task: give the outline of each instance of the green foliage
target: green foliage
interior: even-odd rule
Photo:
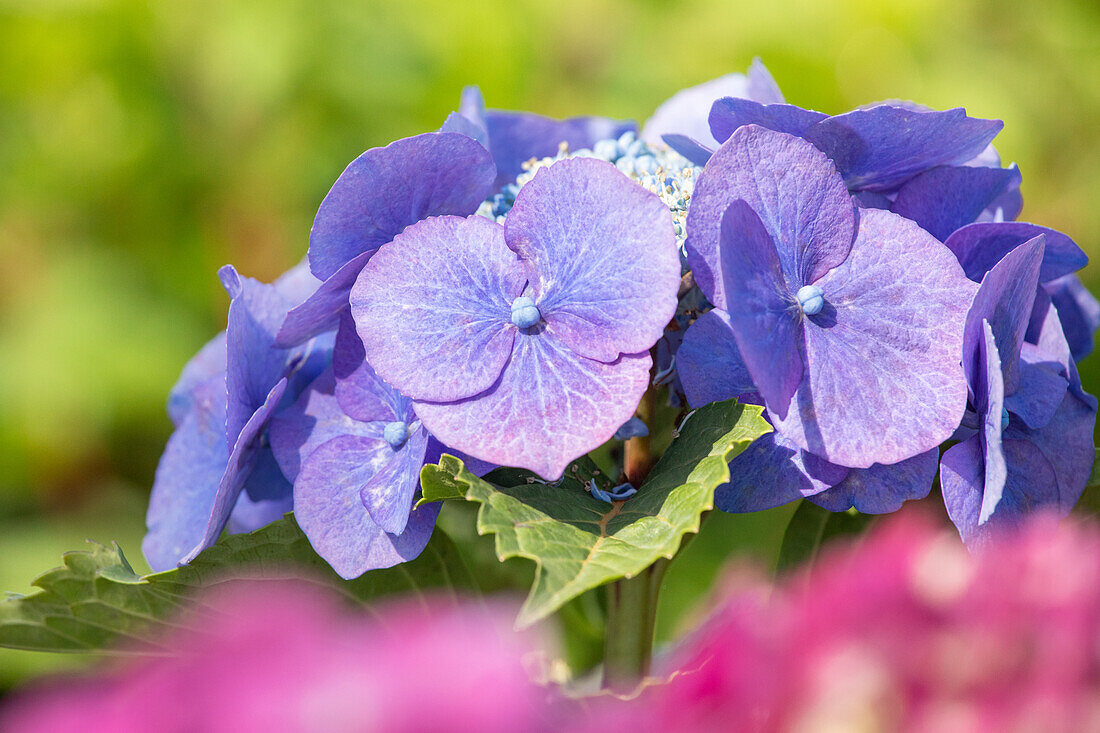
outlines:
[[[478,532],[495,534],[498,558],[525,557],[537,563],[536,577],[517,622],[522,627],[538,621],[587,590],[622,577],[633,577],[661,557],[671,558],[679,548],[683,535],[698,532],[701,514],[713,507],[714,489],[729,478],[728,462],[771,427],[762,419],[762,408],[738,404],[732,400],[702,407],[688,419],[682,431],[632,499],[609,505],[592,497],[584,487],[591,478],[604,488],[612,484],[587,457],[571,465],[558,485],[548,485],[521,471],[498,471],[482,480],[469,472],[457,458],[445,455],[438,466],[426,465],[420,474],[425,502],[464,498],[482,504],[478,516]]]
[[[802,500],[791,519],[784,537],[777,565],[777,572],[783,572],[796,566],[809,567],[814,563],[823,545],[835,537],[860,534],[873,519],[872,515],[861,514],[853,511],[839,512],[831,512],[807,500]]]
[[[94,542],[90,550],[65,553],[64,565],[41,576],[33,583],[40,589],[25,596],[13,594],[0,601],[0,647],[56,652],[107,651],[134,653],[158,653],[167,633],[179,623],[182,612],[193,607],[193,598],[202,590],[228,581],[300,579],[336,589],[353,601],[365,603],[393,593],[433,589],[441,592],[476,587],[448,536],[438,531],[419,558],[392,568],[372,571],[352,581],[341,580],[315,552],[290,515],[250,534],[231,535],[204,552],[189,566],[141,577],[135,573],[116,543],[111,548]]]

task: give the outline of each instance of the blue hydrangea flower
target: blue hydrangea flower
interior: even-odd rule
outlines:
[[[351,294],[352,313],[369,362],[385,381],[413,400],[414,410],[430,433],[449,446],[495,464],[525,467],[551,480],[561,476],[568,463],[608,440],[632,415],[649,382],[650,350],[675,312],[680,266],[670,212],[655,195],[636,185],[606,161],[578,157],[543,168],[521,190],[503,226],[483,217],[435,217],[414,225],[379,250],[361,274]]]
[[[428,434],[412,409],[412,402],[382,381],[363,359],[363,348],[346,310],[337,334],[332,367],[320,374],[291,407],[274,417],[270,430],[272,450],[283,473],[293,482],[295,518],[317,552],[344,578],[354,578],[369,570],[391,566],[417,557],[429,540],[439,511],[439,503],[412,510],[419,488],[420,468],[426,463],[436,463],[446,448]],[[459,454],[466,459],[468,468],[480,475],[492,467]]]
[[[347,308],[350,289],[362,268],[380,246],[392,240],[404,228],[427,217],[448,214],[471,215],[491,192],[496,171],[491,158],[483,146],[465,134],[443,131],[400,139],[382,148],[369,149],[349,164],[321,203],[310,234],[308,258],[311,271],[323,283],[310,298],[290,311],[278,335],[278,346],[288,347],[300,344],[319,333],[336,328],[340,313]]]
[[[991,528],[1014,524],[1026,513],[1042,509],[1068,513],[1080,496],[1089,477],[1094,457],[1092,434],[1096,416],[1097,400],[1083,391],[1055,310],[1048,309],[1035,344],[1026,341],[1042,270],[1049,264],[1043,253],[1046,236],[1041,234],[1005,254],[985,275],[967,318],[964,352],[971,406],[959,442],[944,453],[941,460],[941,484],[948,513],[966,543],[982,542]]]
[[[598,141],[619,138],[623,133],[636,131],[637,125],[632,121],[621,121],[595,116],[583,116],[557,120],[533,113],[486,109],[480,90],[476,87],[467,87],[463,92],[458,113],[450,116],[442,129],[462,133],[480,141],[491,153],[496,169],[495,189],[499,189],[513,182],[524,170],[523,164],[529,160],[555,156],[562,144],[574,150],[590,148]]]
[[[653,144],[663,142],[667,144],[676,143],[678,148],[693,145],[713,150],[720,144],[711,133],[709,119],[710,111],[715,101],[726,97],[744,98],[763,104],[782,104],[785,100],[776,83],[759,58],[754,58],[746,74],[733,73],[681,90],[657,107],[645,124],[640,135],[641,139]],[[703,159],[698,165],[706,164]]]
[[[874,209],[860,210],[858,217],[842,178],[831,161],[813,145],[797,137],[753,125],[739,128],[709,161],[697,185],[688,218],[688,258],[697,283],[720,313],[708,325],[735,344],[778,432],[784,439],[832,463],[857,468],[896,463],[932,449],[954,432],[965,406],[966,385],[959,361],[965,312],[974,289],[950,251],[913,223],[889,212]]]
[[[275,348],[275,335],[291,306],[305,299],[318,282],[302,267],[296,268],[271,286],[241,276],[229,265],[218,272],[231,298],[227,330],[207,344],[186,366],[169,399],[169,413],[177,426],[159,463],[147,516],[148,531],[142,549],[153,570],[165,570],[187,561],[214,541],[228,525],[230,531],[250,531],[278,518],[291,509],[291,486],[278,468],[265,439],[270,417],[282,406],[288,406],[329,361],[333,336],[323,335],[291,349]]]

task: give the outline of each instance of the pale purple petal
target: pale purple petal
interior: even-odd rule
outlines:
[[[610,163],[590,158],[566,159],[538,171],[519,193],[504,225],[507,245],[519,255],[527,269],[537,306],[550,330],[578,355],[607,362],[614,361],[620,354],[646,351],[658,340],[675,313],[681,268],[671,214],[659,198],[631,181]]]
[[[194,406],[196,390],[214,375],[225,371],[227,361],[226,334],[224,330],[208,342],[188,361],[170,392],[167,407],[167,411],[174,425],[179,426]]]
[[[356,257],[344,264],[331,276],[304,302],[290,310],[279,329],[275,342],[276,346],[286,348],[302,343],[313,337],[336,327],[341,313],[347,310],[351,289],[366,262],[373,255],[374,249]]]
[[[1002,369],[994,334],[989,322],[982,320],[982,338],[979,349],[979,372],[976,376],[979,381],[972,384],[975,394],[975,401],[981,423],[980,435],[983,451],[984,485],[978,520],[978,524],[984,524],[992,514],[1002,497],[1008,470],[1002,444],[1004,395],[1005,387],[1002,377]]]
[[[882,191],[892,190],[917,173],[938,165],[961,164],[981,153],[1003,127],[1002,121],[967,117],[964,109],[958,108],[945,111],[926,111],[888,104],[853,111],[824,120],[809,130],[806,136],[835,162],[849,188]]]
[[[711,135],[708,119],[712,104],[718,99],[725,97],[738,97],[752,99],[764,104],[783,103],[783,97],[774,80],[759,59],[754,59],[747,74],[733,73],[681,90],[657,107],[652,116],[646,123],[640,137],[651,143],[658,143],[664,135],[675,134],[690,137],[702,144],[717,147],[718,143]]]
[[[523,170],[522,164],[530,159],[556,156],[561,143],[566,143],[571,150],[590,148],[599,140],[617,138],[626,132],[636,130],[636,123],[599,117],[579,117],[557,120],[531,113],[490,110],[485,113],[491,153],[498,171],[496,182],[497,187],[513,182]]]
[[[929,493],[939,465],[939,449],[932,449],[919,455],[892,465],[875,464],[869,468],[851,469],[843,480],[828,490],[808,497],[810,501],[830,511],[839,512],[852,508],[863,514],[884,514],[897,511],[905,501],[922,499]]]
[[[402,533],[408,522],[414,495],[419,488],[420,471],[425,462],[425,455],[429,439],[427,432],[421,427],[411,428],[407,442],[397,450],[390,449],[390,457],[362,487],[360,497],[372,520],[385,532],[395,535]]]
[[[776,429],[801,447],[837,464],[865,468],[875,463],[892,464],[931,449],[950,436],[958,425],[966,405],[967,387],[961,363],[964,319],[976,286],[966,279],[951,252],[912,222],[885,211],[871,209],[861,211],[859,231],[847,259],[817,283],[824,290],[825,309],[805,321],[807,372],[786,419],[776,422]]]
[[[312,273],[309,268],[308,258],[303,258],[300,262],[278,277],[272,284],[276,289],[290,304],[297,305],[303,303],[315,292],[322,283]]]
[[[1037,286],[1040,267],[1043,258],[1044,240],[1042,234],[1011,251],[984,276],[968,312],[964,335],[963,360],[968,382],[972,385],[980,381],[979,352],[983,337],[983,322],[988,322],[991,327],[1000,357],[1006,395],[1016,391],[1019,381],[1020,352],[1028,325]]]
[[[268,432],[272,451],[283,473],[289,480],[294,481],[299,473],[300,467],[319,446],[341,435],[351,435],[381,440],[385,422],[364,422],[351,418],[342,410],[334,393],[335,384],[332,370],[328,370],[315,379],[308,389],[304,390],[293,405],[280,411],[272,418]]]
[[[213,544],[222,532],[256,461],[262,432],[266,429],[272,415],[279,405],[287,386],[286,380],[282,379],[275,384],[264,401],[243,427],[232,448],[222,477],[210,507],[204,533],[197,544],[183,559],[184,563],[192,561],[200,552]]]
[[[309,261],[312,273],[324,281],[357,256],[374,251],[391,240],[408,226],[426,217],[450,214],[463,216],[473,213],[491,191],[496,172],[487,150],[475,140],[460,134],[439,131],[397,140],[386,147],[369,149],[349,164],[321,203],[310,234]]]
[[[688,329],[676,354],[677,368],[689,405],[695,409],[711,402],[734,398],[757,390],[751,379],[737,346],[730,322],[730,315],[723,310],[715,309],[700,316]]]
[[[947,238],[945,243],[955,254],[968,277],[977,282],[1010,251],[1039,235],[1044,235],[1046,244],[1039,280],[1045,283],[1073,272],[1087,264],[1087,255],[1066,235],[1055,230],[1023,222],[979,222],[960,228]]]
[[[1071,348],[1074,360],[1079,360],[1091,353],[1093,346],[1093,335],[1100,326],[1100,303],[1084,286],[1076,275],[1071,274],[1043,284],[1058,312],[1063,330]]]
[[[460,113],[456,112],[452,112],[448,116],[438,131],[445,132],[462,134],[475,140],[480,144],[487,149],[489,147],[487,130]]]
[[[733,200],[744,199],[760,218],[775,244],[791,292],[816,280],[845,259],[851,246],[855,225],[855,213],[850,197],[832,163],[819,151],[802,139],[750,125],[738,129],[718,150],[707,165],[696,185],[688,215],[686,244],[688,260],[697,283],[713,305],[730,311],[719,273],[719,240],[721,218]]]
[[[371,367],[388,383],[412,399],[455,400],[482,392],[495,382],[507,360],[517,329],[511,322],[511,303],[522,292],[526,277],[519,259],[505,244],[503,227],[485,218],[476,216],[467,218],[435,217],[414,225],[381,250],[368,262],[351,293],[351,309]]]
[[[787,104],[763,104],[752,100],[727,97],[715,101],[710,110],[708,119],[711,135],[720,143],[728,139],[736,129],[745,125],[754,124],[776,131],[800,137],[804,137],[811,127],[829,116],[822,113]]]
[[[194,388],[191,394],[192,406],[170,438],[158,464],[146,519],[148,530],[142,544],[142,550],[151,568],[158,572],[176,567],[180,561],[203,537],[213,501],[227,464],[229,453],[224,431],[226,398],[224,374],[216,374]]]
[[[775,432],[759,437],[730,463],[730,481],[718,487],[715,493],[715,507],[723,511],[741,513],[765,510],[825,491],[843,480],[850,469],[832,464],[812,454],[803,451]]]
[[[495,384],[483,393],[457,403],[415,402],[415,410],[430,433],[445,444],[490,463],[531,469],[549,481],[560,477],[569,463],[612,438],[615,431],[632,416],[649,382],[650,357],[647,353],[624,355],[612,364],[586,359],[577,355],[546,331],[540,334],[518,333],[511,358]]]
[[[360,497],[360,490],[383,465],[392,451],[384,441],[347,435],[335,438],[319,447],[305,462],[295,484],[294,516],[317,553],[328,562],[342,578],[355,578],[369,570],[392,566],[417,557],[429,541],[440,507],[439,503],[429,504],[412,512],[404,532],[398,535],[386,534],[371,518]]]
[[[742,200],[736,200],[730,205],[722,219],[719,251],[725,294],[730,307],[729,322],[741,355],[754,383],[771,411],[784,418],[792,396],[802,380],[803,368],[801,311],[784,282],[782,267],[775,246],[756,213]]]
[[[230,534],[246,533],[253,531],[281,518],[293,509],[293,487],[281,471],[270,449],[259,449],[255,462],[227,522],[226,529]]]
[[[336,379],[335,394],[340,407],[349,417],[362,422],[409,420],[412,413],[410,400],[384,382],[366,361],[362,342],[358,335],[350,311],[345,311],[341,318],[333,354],[333,372]]]
[[[899,190],[891,210],[916,222],[938,239],[944,241],[955,231],[978,220],[982,212],[1009,187],[1017,173],[1012,169],[960,166],[940,166],[923,172],[910,179]]]

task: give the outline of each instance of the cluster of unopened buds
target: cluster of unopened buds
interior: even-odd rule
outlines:
[[[789,105],[761,63],[682,92],[661,105],[643,127],[593,116],[556,121],[539,115],[486,109],[478,90],[469,88],[439,129],[368,150],[349,164],[320,205],[310,236],[307,260],[269,286],[226,267],[219,274],[231,299],[227,327],[186,366],[168,404],[176,429],[158,468],[143,549],[154,570],[186,564],[224,532],[250,531],[292,511],[313,546],[344,578],[402,562],[420,554],[433,530],[439,504],[417,505],[421,467],[452,453],[478,476],[500,466],[526,469],[553,486],[570,463],[607,443],[659,429],[634,417],[643,395],[656,390],[685,411],[730,398],[762,406],[773,429],[735,458],[714,502],[725,512],[756,512],[804,497],[829,510],[885,514],[929,493],[937,476],[949,516],[969,545],[1039,509],[1066,514],[1080,496],[1092,468],[1096,400],[1083,390],[1074,362],[1089,352],[1100,309],[1074,274],[1088,259],[1066,234],[1018,219],[1022,205],[1019,169],[1002,166],[992,143],[1003,123],[894,101],[831,116]],[[635,485],[591,491],[606,501],[630,501]]]

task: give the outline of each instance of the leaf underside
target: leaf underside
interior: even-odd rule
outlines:
[[[546,484],[521,471],[503,468],[482,479],[471,474],[457,458],[445,454],[438,465],[426,465],[421,474],[424,502],[461,498],[480,503],[477,528],[480,534],[494,533],[498,558],[525,557],[537,564],[534,583],[516,622],[521,628],[544,618],[585,591],[619,578],[634,576],[662,557],[672,558],[685,534],[698,532],[701,515],[712,508],[715,488],[729,480],[728,462],[771,428],[762,416],[762,407],[727,401],[704,406],[690,416],[679,435],[632,498],[609,505],[591,496],[584,486],[593,478],[605,490],[613,483],[586,457],[572,464],[557,485]]]
[[[135,574],[117,544],[109,547],[91,541],[91,550],[65,553],[62,565],[34,580],[38,590],[26,595],[11,594],[0,600],[0,646],[18,649],[59,652],[108,651],[114,653],[147,654],[165,653],[165,634],[183,625],[193,625],[215,610],[193,602],[199,591],[230,582],[299,579],[337,590],[353,601],[364,603],[395,593],[431,590],[433,595],[476,587],[451,540],[438,530],[418,559],[390,568],[371,571],[352,581],[342,580],[312,548],[290,514],[284,518],[251,533],[228,536],[199,555],[190,565],[141,577]]]

